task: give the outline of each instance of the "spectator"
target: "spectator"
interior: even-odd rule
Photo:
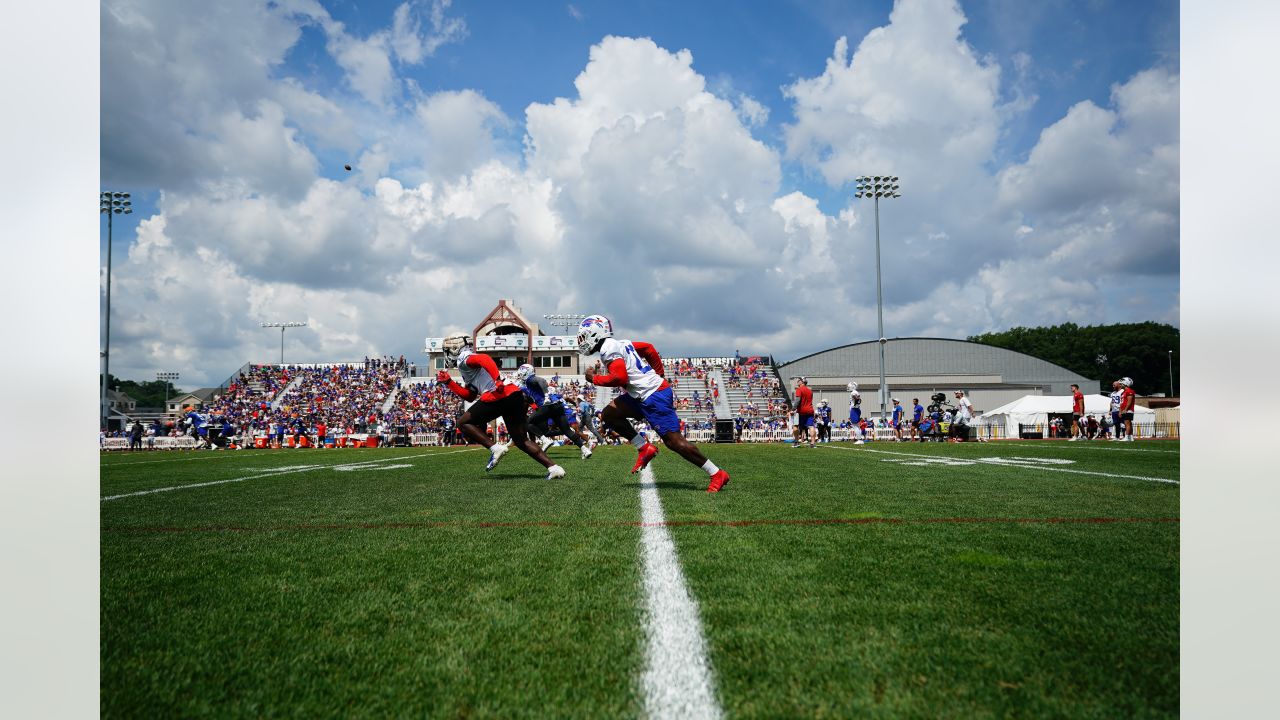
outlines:
[[[130,443],[129,447],[130,451],[137,450],[142,450],[142,439],[144,431],[140,420],[135,420],[129,431]]]

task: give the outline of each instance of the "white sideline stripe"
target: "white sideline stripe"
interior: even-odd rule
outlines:
[[[677,718],[718,719],[723,714],[717,702],[696,600],[688,590],[665,518],[652,470],[648,466],[641,472],[641,485],[643,580],[645,596],[646,661],[641,683],[647,717],[655,719]]]
[[[1120,447],[1113,446],[1112,441],[1087,441],[1082,443],[1063,444],[1062,447],[1074,450],[1083,449],[1091,449],[1106,452],[1132,452],[1166,454],[1180,454],[1180,451],[1170,450],[1159,450],[1138,448]],[[1040,449],[1058,449],[1054,446],[1032,443],[1027,443],[1025,447]],[[1018,445],[1021,450],[1025,445]],[[1064,443],[1070,443],[1070,441],[1060,441]]]
[[[189,462],[199,460],[222,459],[228,458],[255,459],[250,456],[243,457],[238,455],[233,451],[230,451],[225,454],[209,455],[199,457],[179,458],[164,460],[140,461],[123,461],[107,463],[100,463],[100,467],[105,468],[109,467],[112,468],[123,467],[141,464],[171,463],[178,462]],[[268,457],[264,455],[259,457]]]
[[[335,469],[354,469],[376,463],[395,461],[401,461],[413,458],[447,455],[470,451],[473,449],[467,449],[441,453],[422,453],[417,455],[393,457],[356,463],[329,465],[308,465],[296,466],[274,469],[264,469],[253,475],[237,478],[152,489],[117,495],[101,497],[101,501],[109,501],[129,497],[229,483],[328,468]]]
[[[1002,464],[998,467],[1019,467],[1030,470],[1039,470],[1122,479],[1131,479],[1180,485],[1180,480],[1089,471],[1034,465]],[[850,448],[826,445],[827,449],[874,453],[915,458],[932,459],[943,456],[876,450],[861,448]],[[980,461],[981,457],[974,460]]]

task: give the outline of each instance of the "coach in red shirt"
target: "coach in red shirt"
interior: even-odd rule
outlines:
[[[1076,441],[1081,439],[1079,422],[1084,412],[1085,406],[1084,397],[1077,384],[1071,384],[1073,400],[1073,404],[1071,430],[1071,441]]]
[[[815,431],[813,397],[811,389],[807,385],[807,377],[796,377],[797,385],[795,393],[797,412],[797,423],[795,431],[793,448],[800,447],[801,442],[807,437],[810,449],[816,447],[815,438]]]

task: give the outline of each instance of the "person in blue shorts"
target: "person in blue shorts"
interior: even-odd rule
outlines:
[[[911,426],[911,440],[922,439],[920,430],[923,418],[924,409],[918,398],[913,398],[913,404]]]
[[[903,440],[902,433],[904,422],[905,409],[902,406],[897,398],[892,398],[892,407],[891,426],[894,432],[895,442],[900,442]]]
[[[602,316],[592,314],[581,322],[577,336],[578,351],[584,356],[599,354],[603,367],[598,363],[584,372],[586,381],[601,387],[621,387],[624,391],[603,410],[602,419],[605,425],[633,444],[638,449],[638,457],[631,473],[638,472],[648,465],[658,453],[658,449],[632,426],[630,419],[644,419],[661,438],[664,445],[707,473],[710,479],[707,492],[718,493],[730,479],[729,474],[715,465],[679,432],[680,422],[674,408],[674,394],[665,378],[660,355],[651,344],[635,341],[614,339],[611,321]]]

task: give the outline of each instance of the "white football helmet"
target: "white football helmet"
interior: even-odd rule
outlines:
[[[458,357],[464,347],[473,345],[472,339],[466,333],[459,332],[451,334],[443,339],[442,344],[442,348],[444,352],[445,363],[447,367],[456,367],[458,363]]]
[[[820,402],[820,406],[825,407],[829,406],[828,400],[824,399]]]
[[[529,378],[535,375],[535,369],[532,365],[526,364],[521,364],[514,375],[516,381],[520,384],[525,384]]]
[[[1133,381],[1131,378],[1126,376],[1119,381],[1126,387],[1132,387]]]
[[[858,386],[856,382],[851,381],[847,385],[847,391],[851,393],[857,392]]]
[[[611,322],[605,317],[601,315],[590,315],[581,321],[577,335],[577,345],[581,355],[590,355],[598,352],[604,340],[614,337]]]

